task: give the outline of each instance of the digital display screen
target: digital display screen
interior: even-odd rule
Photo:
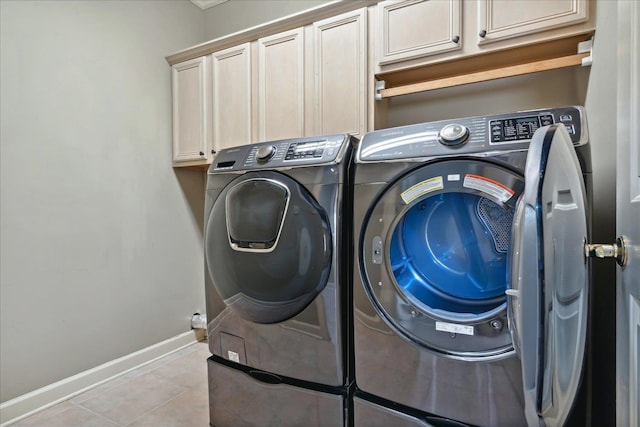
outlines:
[[[525,140],[530,140],[532,137],[535,131],[541,127],[540,116],[530,116],[526,117],[520,117],[509,119],[490,121],[491,137],[491,142],[503,142]]]
[[[327,141],[323,140],[322,141],[318,141],[298,142],[290,144],[286,153],[285,160],[291,160],[311,158],[321,158],[324,152],[324,147]]]
[[[534,132],[540,127],[540,119],[537,116],[533,117],[526,117],[503,120],[503,140],[509,141],[512,140],[527,140],[532,138]]]

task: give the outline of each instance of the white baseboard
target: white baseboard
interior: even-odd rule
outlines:
[[[66,400],[117,377],[193,344],[198,340],[193,330],[181,334],[143,349],[51,384],[0,404],[0,427],[4,427],[27,417],[41,410]]]

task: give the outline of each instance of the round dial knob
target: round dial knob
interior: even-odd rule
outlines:
[[[265,162],[270,159],[274,155],[276,151],[276,147],[272,145],[268,145],[266,146],[262,146],[258,151],[256,157],[259,162]]]
[[[467,127],[463,125],[453,123],[445,126],[441,129],[438,136],[440,141],[442,144],[451,146],[460,144],[466,141],[469,135],[469,131]]]

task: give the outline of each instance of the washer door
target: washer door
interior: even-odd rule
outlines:
[[[413,342],[439,353],[462,359],[497,358],[513,352],[506,316],[507,260],[515,202],[524,188],[523,177],[504,166],[478,159],[455,159],[436,162],[419,167],[388,186],[369,210],[360,240],[359,259],[366,290],[374,306],[392,329]]]
[[[584,255],[584,246],[588,231],[585,189],[581,170],[571,139],[564,126],[553,125],[536,131],[531,142],[526,165],[526,190],[517,206],[513,231],[513,244],[509,298],[509,314],[514,343],[522,362],[526,417],[529,425],[564,425],[575,399],[580,382],[584,361],[588,312],[589,268]]]
[[[330,272],[332,250],[330,225],[325,212],[306,189],[286,175],[271,171],[247,173],[230,182],[220,194],[214,203],[205,229],[205,253],[209,273],[213,284],[226,305],[244,319],[259,323],[273,323],[286,320],[302,311],[325,287]]]

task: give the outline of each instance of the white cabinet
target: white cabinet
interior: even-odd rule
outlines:
[[[461,0],[411,0],[403,1],[391,0],[378,3],[378,63],[382,65],[436,54],[460,49],[461,23]]]
[[[252,125],[253,121],[252,108],[251,52],[251,43],[244,43],[212,54],[213,98],[213,148],[216,152],[228,147],[250,144],[252,140]]]
[[[449,0],[392,0],[380,2],[377,6],[376,34],[377,46],[375,75],[453,60],[585,34],[593,32],[595,20],[591,12],[593,8],[590,0],[479,0],[475,1]]]
[[[335,133],[349,133],[361,136],[366,130],[366,100],[367,68],[366,9],[362,9],[315,22],[311,25],[258,39],[258,60],[257,98],[258,102],[258,137],[260,141]]]
[[[310,106],[313,112],[314,134],[350,133],[359,137],[366,132],[367,121],[367,65],[367,14],[365,8],[314,23],[313,27],[314,43],[313,47],[314,61],[314,80],[312,101]]]
[[[199,54],[196,59],[188,59],[190,54],[183,51],[173,56],[181,59],[172,63],[174,144],[174,166],[193,166],[210,164],[216,152],[226,148],[262,141],[336,133],[349,133],[360,137],[367,131],[369,70],[367,8],[353,9],[349,3],[333,6],[349,10],[322,20],[311,20],[303,26],[267,35],[261,30],[249,30],[241,43],[233,44],[224,40],[211,42],[211,46],[198,45],[192,49]]]
[[[173,161],[175,166],[188,166],[207,163],[212,160],[211,129],[211,119],[210,115],[211,103],[210,89],[211,85],[211,77],[209,71],[209,57],[204,56],[176,64],[172,66],[173,135]]]
[[[569,26],[587,21],[589,17],[588,0],[523,0],[515,1],[493,0],[478,1],[478,34],[477,44],[483,44],[513,38]]]
[[[260,141],[272,140],[304,136],[304,128],[305,82],[304,77],[304,32],[302,27],[294,30],[258,39],[258,103],[259,107],[258,118],[258,133]]]

